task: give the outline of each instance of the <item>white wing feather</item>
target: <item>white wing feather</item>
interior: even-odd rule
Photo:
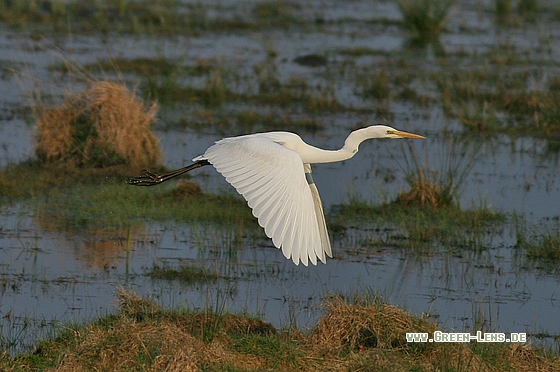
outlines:
[[[291,258],[296,265],[300,262],[307,266],[309,261],[316,266],[318,257],[324,263],[326,254],[332,257],[331,249],[318,191],[314,184],[309,185],[305,179],[304,165],[298,153],[275,142],[269,138],[257,136],[242,136],[220,140],[207,149],[204,155],[194,160],[207,159],[247,201],[259,223],[264,229],[267,236],[271,238],[275,246],[281,249],[286,258]]]
[[[321,252],[316,252],[319,258],[319,253],[323,254],[322,255],[321,261],[324,262],[326,261],[325,254],[332,258],[332,251],[331,247],[323,209],[322,204],[318,190],[314,182],[308,185],[309,187],[314,201],[315,213],[320,234],[322,250]],[[311,166],[308,164],[304,164],[305,172],[307,173],[311,173]]]

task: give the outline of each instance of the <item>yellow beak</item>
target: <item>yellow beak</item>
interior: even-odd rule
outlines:
[[[423,136],[407,132],[396,130],[392,133],[398,136],[400,138],[412,138],[425,139],[425,137]]]

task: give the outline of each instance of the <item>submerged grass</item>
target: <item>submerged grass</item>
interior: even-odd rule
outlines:
[[[172,267],[168,265],[159,265],[155,263],[152,266],[146,273],[149,277],[156,279],[173,280],[177,280],[181,282],[186,282],[190,283],[195,282],[205,282],[217,280],[219,275],[208,270],[200,266],[181,264],[177,267]]]
[[[560,138],[560,104],[558,90],[558,78],[555,73],[542,73],[540,67],[547,66],[554,67],[557,63],[546,58],[539,60],[528,53],[522,53],[513,45],[499,45],[489,51],[478,56],[474,62],[460,55],[444,56],[436,60],[437,67],[431,66],[427,72],[424,66],[418,65],[401,56],[387,56],[376,68],[376,73],[372,75],[371,70],[358,70],[356,77],[356,85],[364,99],[371,100],[374,105],[390,106],[395,99],[408,101],[421,106],[437,104],[441,105],[446,115],[458,120],[463,126],[468,134],[478,135],[485,132],[501,132],[516,136],[530,135],[537,137],[556,139]],[[535,67],[537,72],[532,71],[529,66]],[[457,63],[463,67],[457,68]]]
[[[246,110],[233,113],[228,111],[222,112],[215,110],[197,110],[188,118],[182,118],[178,124],[179,126],[199,130],[206,130],[210,129],[225,136],[231,135],[232,132],[243,133],[247,133],[265,131],[282,130],[298,132],[313,132],[321,130],[324,128],[321,120],[305,115],[273,114],[263,110],[258,111],[254,110]]]
[[[536,19],[536,15],[539,5],[539,0],[519,0],[515,1],[509,0],[494,0],[494,13],[498,22],[508,25],[514,26],[524,22],[534,22]]]
[[[107,180],[113,180],[113,182],[120,180],[124,181],[126,176],[131,174],[131,170],[129,166],[125,165],[121,165],[102,168],[80,168],[73,164],[60,162],[46,163],[38,161],[29,161],[17,164],[10,164],[5,168],[0,170],[0,202],[4,203],[25,198],[41,197],[54,188],[64,188],[79,187],[86,184],[95,187]]]
[[[454,206],[434,208],[411,205],[404,206],[398,203],[377,206],[361,201],[356,200],[347,205],[339,205],[335,220],[335,225],[350,228],[355,225],[368,226],[366,238],[359,243],[364,247],[374,248],[399,247],[421,253],[428,253],[442,249],[449,251],[464,249],[479,251],[489,248],[492,235],[498,233],[504,228],[505,216],[494,212],[485,207],[468,210],[462,210]]]
[[[281,0],[274,0],[270,1],[258,2],[254,7],[252,11],[254,18],[261,22],[268,22],[272,26],[286,26],[292,24],[299,24],[304,23],[296,17],[297,11],[300,10],[300,6],[292,2]]]
[[[61,327],[58,335],[40,342],[34,351],[13,356],[2,354],[0,358],[0,369],[8,371],[74,371],[78,370],[177,371],[219,370],[224,371],[269,370],[290,371],[388,370],[397,371],[423,370],[486,371],[509,371],[559,370],[560,360],[543,354],[529,346],[516,344],[407,343],[406,332],[426,332],[430,335],[439,328],[433,324],[381,301],[369,302],[358,301],[348,302],[337,296],[325,303],[325,314],[310,333],[280,331],[264,321],[246,316],[229,314],[217,315],[207,311],[175,310],[164,309],[152,302],[125,291],[119,291],[120,312],[97,319],[89,324]]]
[[[283,83],[280,80],[277,65],[277,56],[274,51],[269,51],[270,55],[263,63],[255,66],[253,75],[238,76],[234,70],[216,61],[200,60],[193,64],[180,61],[171,61],[161,57],[128,59],[117,58],[79,68],[89,74],[101,69],[105,74],[114,72],[121,78],[123,73],[134,73],[141,79],[140,90],[146,99],[155,100],[161,105],[187,104],[198,103],[210,109],[215,109],[225,104],[242,102],[261,106],[272,105],[283,107],[289,106],[302,108],[306,111],[315,113],[357,110],[353,108],[344,106],[338,102],[333,85],[319,86],[310,86],[305,79],[294,77]],[[189,76],[204,77],[203,83],[190,84],[184,80]],[[65,70],[75,68],[66,62],[61,68]],[[253,78],[258,81],[258,88],[255,92]],[[53,69],[61,69],[58,65]]]
[[[174,77],[155,77],[148,79],[142,87],[148,96],[158,100],[161,104],[186,103],[200,103],[207,107],[218,107],[227,102],[241,102],[262,105],[275,105],[280,107],[295,106],[303,108],[308,112],[330,112],[356,110],[342,105],[336,100],[334,89],[327,87],[316,89],[311,89],[302,81],[290,81],[285,84],[272,87],[268,86],[266,90],[254,94],[250,92],[241,93],[232,91],[228,86],[227,78],[223,69],[214,67],[208,74],[203,87],[196,87],[179,85]]]
[[[416,33],[418,38],[423,41],[427,41],[436,39],[444,28],[445,22],[450,15],[450,11],[456,0],[397,0],[403,19],[404,25],[412,31]]]
[[[275,27],[286,27],[292,24],[303,24],[296,16],[297,7],[285,1],[273,1],[255,4],[249,17],[211,17],[209,11],[219,7],[199,3],[187,4],[179,0],[124,0],[116,1],[102,0],[87,2],[72,0],[47,0],[43,1],[27,0],[12,1],[8,0],[0,0],[0,20],[15,28],[22,29],[30,29],[39,32],[52,31],[57,32],[106,33],[113,32],[129,34],[169,35],[178,34],[191,35],[206,31],[221,32],[236,30],[248,30]]]
[[[173,220],[178,222],[193,221],[212,221],[218,223],[230,223],[241,224],[254,220],[248,207],[243,199],[237,196],[221,195],[210,195],[186,193],[179,190],[167,187],[151,188],[134,188],[128,184],[113,182],[97,185],[82,185],[70,188],[53,188],[46,193],[43,200],[39,199],[40,207],[44,214],[49,214],[54,218],[78,226],[100,223],[111,225],[126,225],[129,221],[164,220]]]
[[[149,220],[204,221],[213,221],[217,223],[233,223],[237,225],[252,221],[246,226],[250,226],[254,221],[249,208],[240,196],[203,194],[197,184],[184,180],[171,187],[174,183],[152,188],[133,187],[123,182],[132,174],[130,168],[121,166],[97,169],[80,169],[61,163],[47,164],[31,162],[11,166],[0,171],[0,204],[9,203],[17,200],[33,204],[32,210],[40,210],[42,215],[69,227],[76,227],[101,224],[119,227],[128,226],[132,223]]]
[[[550,234],[543,235],[536,244],[531,244],[526,241],[521,242],[522,247],[526,250],[529,258],[542,261],[552,265],[558,265],[560,262],[560,236],[557,232],[556,234],[548,233]]]
[[[173,61],[160,56],[151,58],[143,57],[131,59],[121,58],[116,58],[106,61],[101,61],[97,63],[83,66],[85,70],[94,72],[99,70],[105,72],[116,71],[120,73],[133,73],[139,76],[148,78],[152,76],[175,76],[179,74],[197,75],[201,75],[209,72],[211,68],[210,64],[206,60],[201,60],[197,63],[191,66],[182,66],[179,61]]]
[[[560,272],[560,230],[558,227],[554,228],[534,228],[530,232],[523,222],[516,220],[516,236],[517,242],[516,246],[523,251],[526,258],[522,264],[526,267],[536,267],[545,271],[555,273]]]
[[[555,91],[555,76],[550,77],[549,83],[539,88],[530,89],[532,76],[527,73],[514,73],[507,69],[495,68],[497,69],[466,69],[449,73],[440,73],[433,76],[435,82],[441,91],[444,108],[447,113],[458,118],[468,130],[477,132],[486,131],[500,131],[515,134],[527,134],[539,136],[560,136],[560,97]]]
[[[467,249],[478,251],[489,248],[492,235],[502,230],[506,219],[505,215],[492,211],[483,203],[468,210],[463,210],[458,203],[459,192],[474,165],[480,145],[460,139],[453,139],[448,147],[443,150],[443,159],[440,170],[433,170],[429,164],[424,163],[410,142],[407,151],[403,148],[404,163],[401,167],[410,188],[399,193],[394,201],[377,206],[362,200],[357,196],[351,196],[348,204],[337,206],[334,226],[351,229],[353,225],[367,226],[370,231],[362,243],[367,247],[401,247],[423,253],[443,248],[446,250]]]
[[[402,148],[404,163],[401,167],[405,175],[405,179],[411,189],[399,193],[395,203],[407,206],[413,205],[423,207],[430,207],[436,209],[442,207],[460,206],[458,200],[461,188],[468,177],[475,163],[480,144],[461,138],[452,138],[442,151],[443,157],[440,169],[433,169],[433,166],[421,160],[412,144],[408,142],[408,152]],[[422,159],[429,159],[426,154]]]
[[[111,30],[117,30],[121,32],[147,32],[168,33],[187,23],[181,19],[179,12],[181,2],[176,0],[166,0],[148,1],[144,0],[128,1],[105,1],[89,2],[50,0],[39,2],[32,0],[24,0],[15,2],[2,0],[0,4],[0,18],[11,26],[21,28],[34,26],[40,30],[66,31],[70,27],[73,31],[90,32],[107,32]]]

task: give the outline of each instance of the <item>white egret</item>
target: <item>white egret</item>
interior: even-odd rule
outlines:
[[[285,257],[292,260],[297,266],[301,261],[306,267],[309,261],[316,266],[318,259],[325,264],[326,256],[333,257],[321,202],[317,188],[311,176],[311,164],[336,162],[349,159],[357,153],[359,145],[367,139],[380,138],[426,138],[419,135],[401,131],[382,125],[375,125],[354,131],[348,136],[342,148],[338,150],[324,150],[307,144],[296,134],[288,132],[273,132],[244,135],[220,140],[206,150],[204,154],[193,159],[194,164],[168,173],[158,175],[146,170],[140,176],[128,179],[127,183],[139,186],[153,186],[201,166],[212,165],[244,197],[260,225],[276,247],[281,249]]]

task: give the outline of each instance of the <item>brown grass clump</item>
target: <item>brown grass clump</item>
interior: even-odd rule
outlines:
[[[168,322],[156,325],[144,323],[135,323],[121,324],[117,327],[106,329],[94,326],[81,330],[84,334],[78,346],[70,353],[63,354],[57,366],[48,371],[84,371],[91,370],[114,371],[134,370],[157,371],[199,371],[197,364],[201,355],[200,350],[205,348],[203,342],[197,339],[172,323]]]
[[[138,316],[142,314],[146,315],[153,314],[160,311],[162,309],[152,301],[148,299],[140,297],[133,293],[133,292],[121,289],[117,293],[117,302],[123,315],[133,318],[137,318]]]
[[[380,302],[347,303],[344,299],[337,297],[326,303],[328,312],[317,324],[314,330],[308,337],[309,348],[327,361],[322,370],[340,371],[373,370],[390,370],[394,372],[416,370],[434,371],[445,370],[468,371],[483,371],[510,370],[509,365],[493,366],[486,362],[470,348],[468,344],[454,343],[407,343],[406,332],[426,332],[431,337],[438,328],[435,324],[408,314],[402,309]]]
[[[203,195],[199,184],[186,179],[178,180],[176,187],[171,191],[171,196],[175,199],[187,199]]]
[[[120,290],[117,294],[121,312],[115,316],[110,325],[96,323],[73,332],[73,339],[60,356],[56,366],[47,370],[52,372],[97,370],[104,371],[121,371],[130,370],[183,372],[220,369],[226,366],[241,370],[260,370],[267,366],[266,359],[258,356],[238,354],[229,347],[229,334],[267,334],[276,332],[273,326],[259,320],[233,315],[218,316],[208,313],[170,314],[151,301],[126,290]],[[48,352],[54,345],[43,348],[41,352]]]
[[[320,319],[310,337],[310,342],[317,348],[322,348],[329,353],[340,353],[343,349],[362,350],[368,348],[390,349],[401,348],[407,344],[405,332],[432,332],[438,329],[435,325],[426,321],[422,321],[406,313],[399,308],[382,303],[349,304],[343,299],[337,297],[325,303],[327,314]]]
[[[48,162],[62,161],[72,163],[81,167],[93,167],[100,168],[124,164],[133,169],[139,169],[161,163],[161,151],[156,137],[150,129],[155,120],[155,116],[158,108],[155,103],[148,107],[122,84],[111,82],[96,82],[85,92],[72,96],[59,107],[39,109],[38,113],[36,153],[39,159]]]
[[[544,357],[528,346],[521,344],[513,344],[504,349],[505,356],[512,361],[511,363],[514,370],[520,372],[547,371],[560,371],[560,363],[558,363],[559,359],[557,358],[553,361]]]
[[[560,371],[560,360],[556,358],[546,358],[531,346],[520,344],[503,345],[495,344],[457,343],[407,343],[406,332],[426,332],[430,337],[440,328],[433,323],[408,314],[403,310],[382,302],[368,301],[349,303],[339,296],[326,302],[327,314],[320,319],[312,333],[307,338],[308,349],[318,358],[324,358],[325,362],[320,370],[340,371],[375,370],[408,371],[412,370],[435,371],[445,370],[462,371]]]
[[[453,205],[453,197],[447,189],[431,181],[425,177],[423,172],[420,172],[417,178],[412,181],[410,181],[411,187],[408,191],[399,193],[399,194],[395,202],[405,206],[415,206],[437,208],[447,207]]]

